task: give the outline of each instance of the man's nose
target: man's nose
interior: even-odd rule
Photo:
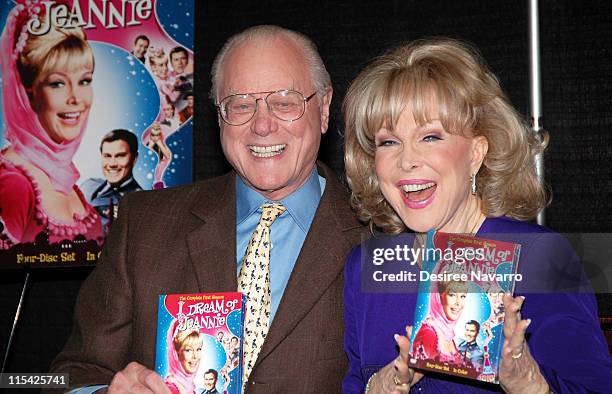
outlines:
[[[260,136],[266,136],[271,133],[277,131],[278,127],[277,119],[272,114],[269,109],[265,100],[260,98],[256,102],[257,104],[256,111],[251,122],[251,130],[256,134]]]

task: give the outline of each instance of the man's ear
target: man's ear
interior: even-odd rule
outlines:
[[[488,151],[488,141],[486,137],[481,135],[472,138],[472,158],[470,163],[472,174],[477,174],[482,165]]]
[[[333,87],[328,87],[326,92],[323,96],[321,102],[320,110],[321,116],[321,134],[325,134],[328,128],[329,119],[330,111],[330,106],[333,94]]]

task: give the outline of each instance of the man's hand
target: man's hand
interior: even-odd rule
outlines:
[[[125,393],[146,394],[170,394],[170,391],[162,379],[160,375],[153,371],[136,362],[131,362],[122,370],[115,374],[108,389],[108,394],[121,394]]]

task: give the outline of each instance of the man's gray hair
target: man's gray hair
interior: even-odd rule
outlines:
[[[270,40],[275,38],[282,37],[289,39],[301,49],[312,79],[315,88],[320,98],[326,93],[331,84],[331,80],[329,75],[313,41],[306,36],[300,33],[274,25],[257,25],[249,28],[231,37],[224,45],[217,55],[214,61],[211,72],[212,87],[210,96],[216,104],[218,97],[218,84],[227,54],[237,45],[247,41]],[[308,94],[306,91],[301,93]]]

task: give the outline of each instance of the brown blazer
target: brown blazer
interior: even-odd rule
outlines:
[[[79,386],[91,383],[108,383],[114,374],[134,360],[154,370],[156,330],[157,300],[159,294],[234,291],[237,287],[236,264],[235,176],[233,172],[223,176],[182,187],[152,192],[139,192],[130,195],[122,201],[119,218],[113,225],[98,265],[83,285],[76,304],[73,331],[64,349],[52,364],[52,372],[70,372],[70,386]],[[248,383],[247,393],[339,393],[347,362],[343,349],[343,265],[349,250],[359,243],[363,227],[357,221],[348,204],[348,193],[327,167],[319,165],[319,174],[326,178],[326,186],[314,219],[288,283],[274,320]]]

